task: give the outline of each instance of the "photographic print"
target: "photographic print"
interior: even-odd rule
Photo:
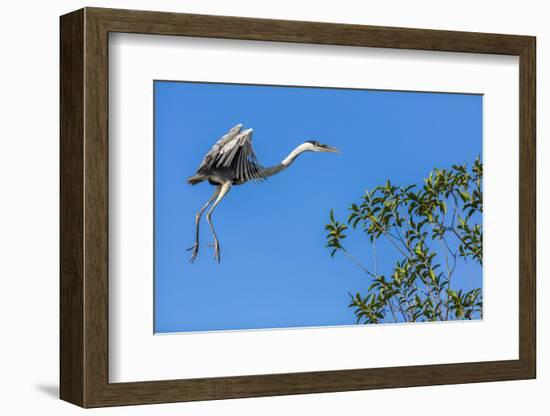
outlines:
[[[60,380],[59,398],[84,408],[515,380],[536,379],[536,38],[531,36],[374,26],[86,7],[60,17]],[[349,354],[351,346],[360,346],[361,354]]]
[[[191,82],[160,80],[154,81],[154,333],[173,333],[431,322],[483,319],[483,182],[482,133],[483,95],[475,94]]]

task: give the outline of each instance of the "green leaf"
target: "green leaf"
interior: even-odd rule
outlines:
[[[358,323],[371,324],[392,321],[389,310],[399,305],[411,321],[431,321],[440,319],[450,310],[452,319],[471,319],[482,315],[483,300],[480,287],[467,292],[451,290],[448,278],[443,269],[450,273],[445,265],[444,252],[452,258],[467,262],[471,259],[481,265],[483,233],[481,224],[475,224],[483,210],[483,170],[480,157],[468,168],[466,163],[457,163],[449,169],[435,168],[428,172],[423,184],[419,177],[418,185],[392,186],[390,178],[359,197],[361,204],[348,204],[348,214],[343,225],[335,219],[334,209],[330,209],[330,224],[324,225],[326,233],[326,245],[333,258],[339,250],[344,250],[341,244],[346,237],[346,229],[350,233],[360,225],[359,238],[364,232],[367,237],[365,243],[366,255],[369,259],[369,248],[377,250],[371,254],[381,256],[396,256],[393,269],[376,271],[382,273],[379,278],[370,279],[370,285],[363,294],[357,292],[348,305],[353,311]],[[374,248],[374,242],[378,239],[384,241],[391,240],[404,250],[395,250],[384,244]],[[355,254],[364,256],[359,246]],[[445,216],[450,212],[454,213],[451,219]]]
[[[470,194],[466,191],[462,190],[459,190],[459,195],[460,193],[461,198],[463,201],[464,202],[468,201],[470,198]]]

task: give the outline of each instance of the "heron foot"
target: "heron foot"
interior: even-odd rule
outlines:
[[[192,264],[194,262],[198,253],[199,244],[197,243],[196,243],[191,247],[186,250],[189,251],[193,251],[191,256],[189,260]]]
[[[216,240],[214,243],[210,244],[209,243],[209,247],[214,247],[214,256],[213,258],[219,263],[221,262],[219,244],[220,243]]]

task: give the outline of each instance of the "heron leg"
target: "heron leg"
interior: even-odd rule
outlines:
[[[220,255],[219,242],[216,235],[213,225],[211,221],[211,217],[214,210],[230,189],[231,187],[231,182],[225,182],[221,187],[219,194],[216,200],[208,212],[206,216],[208,222],[210,226],[214,240],[214,244],[213,245],[215,249],[214,255],[214,259],[220,264]]]
[[[190,251],[193,250],[192,254],[190,258],[190,262],[193,263],[198,253],[199,245],[199,226],[201,217],[203,213],[206,209],[218,196],[222,187],[217,186],[213,194],[208,201],[197,213],[195,219],[196,232],[195,237],[195,244],[191,247],[186,250]]]

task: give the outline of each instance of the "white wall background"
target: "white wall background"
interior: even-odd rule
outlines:
[[[550,96],[546,62],[550,52],[550,29],[546,2],[533,0],[499,0],[447,2],[402,0],[381,2],[355,1],[271,0],[267,1],[165,0],[78,1],[56,0],[45,2],[20,1],[3,3],[0,21],[2,60],[0,66],[0,186],[2,198],[0,205],[0,277],[4,285],[0,295],[2,338],[0,345],[0,412],[8,415],[36,413],[62,415],[80,414],[83,410],[58,400],[58,140],[58,42],[58,16],[84,6],[95,6],[288,19],[536,35],[538,39],[538,217],[538,300],[539,360],[537,380],[330,394],[324,394],[133,407],[85,411],[89,414],[196,415],[278,415],[282,413],[327,415],[352,413],[393,415],[397,414],[418,415],[549,414],[550,361],[546,360],[544,349],[549,333],[542,329],[549,312],[543,305],[545,299],[550,299],[550,285],[544,285],[544,243],[550,236],[549,222],[542,219],[547,193],[542,191],[548,171],[543,165],[550,162],[550,147],[545,142],[544,129],[545,103]]]

